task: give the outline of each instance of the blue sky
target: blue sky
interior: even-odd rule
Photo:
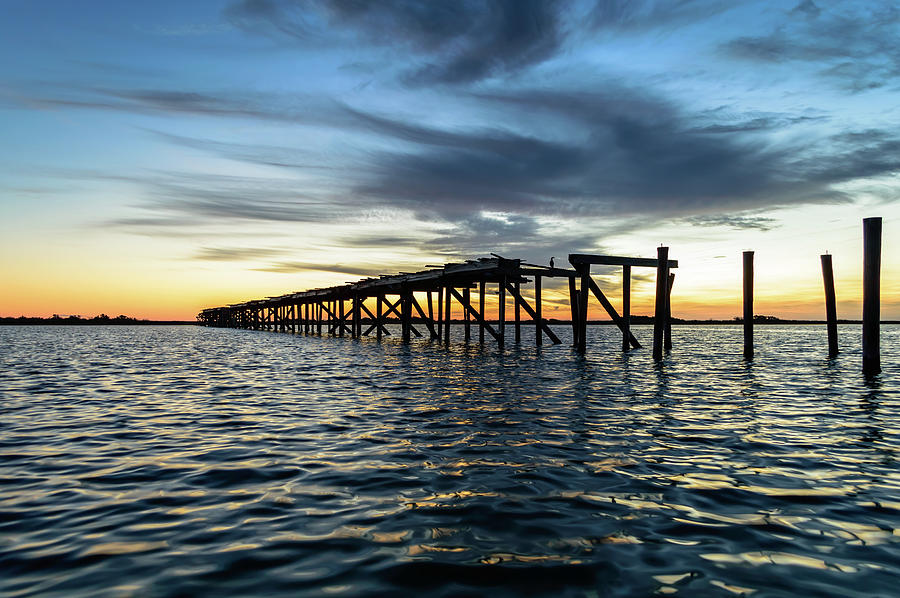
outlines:
[[[742,249],[757,249],[772,278],[760,280],[793,295],[817,292],[817,255],[827,249],[843,256],[847,289],[858,279],[860,218],[884,216],[887,256],[898,225],[900,10],[893,2],[786,2],[464,1],[459,2],[246,0],[180,3],[3,1],[0,5],[0,131],[0,209],[5,278],[16,281],[3,311],[22,312],[29,303],[63,311],[103,309],[189,317],[207,302],[223,303],[495,252],[540,262],[572,252],[651,253],[660,242],[696,266],[680,279],[686,300],[724,300],[703,279],[730,275]],[[87,287],[69,295],[38,282],[47,278]],[[894,285],[885,284],[887,312],[900,314]],[[817,295],[784,312],[812,316]],[[856,295],[845,297],[849,311],[857,309]],[[785,306],[785,295],[775,295],[771,306]]]

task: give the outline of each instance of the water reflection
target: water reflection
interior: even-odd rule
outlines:
[[[652,594],[891,595],[898,572],[894,552],[900,534],[900,476],[896,472],[900,394],[890,366],[878,379],[864,382],[849,351],[830,361],[807,348],[816,344],[816,328],[767,329],[753,364],[740,361],[740,336],[733,327],[679,329],[673,352],[656,368],[647,349],[621,354],[618,330],[595,326],[587,356],[578,356],[565,344],[536,350],[525,328],[522,344],[504,350],[420,339],[407,346],[388,336],[385,342],[187,328],[1,330],[8,367],[0,370],[5,409],[0,447],[0,521],[6,542],[0,550],[0,593],[98,595],[116,586],[138,594],[246,594],[323,595],[443,594],[646,595]],[[650,329],[635,327],[640,338],[649,339]],[[888,329],[883,341],[899,337]]]

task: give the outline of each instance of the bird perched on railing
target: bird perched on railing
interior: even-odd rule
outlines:
[[[550,260],[549,264],[552,269],[554,266],[554,261],[555,257],[551,257]]]

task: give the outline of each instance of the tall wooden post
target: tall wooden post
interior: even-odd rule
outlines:
[[[825,254],[820,256],[823,276],[826,310],[826,319],[829,353],[829,357],[835,357],[838,353],[837,323],[836,308],[836,299],[834,285],[832,258],[831,254]]]
[[[666,300],[666,323],[664,337],[664,347],[667,352],[672,350],[671,319],[671,293],[674,281],[675,274],[669,271]]]
[[[437,289],[437,324],[435,327],[437,334],[438,341],[442,339],[443,331],[443,302],[444,288],[440,286]]]
[[[505,287],[506,283],[506,277],[501,275],[499,284],[498,325],[499,347],[503,349],[505,342],[505,331],[506,309],[506,291]]]
[[[471,327],[470,314],[468,309],[464,309],[464,342],[469,344],[471,336]],[[469,286],[466,286],[463,290],[463,295],[466,305],[471,305],[471,295]]]
[[[345,306],[345,302],[342,297],[338,302],[339,303],[338,320],[337,324],[339,332],[338,333],[340,337],[344,337],[344,326]]]
[[[484,346],[485,334],[485,327],[483,322],[486,321],[485,308],[485,304],[486,284],[483,279],[479,284],[479,310],[481,321],[479,324],[479,343]]]
[[[622,307],[623,311],[622,316],[622,330],[623,334],[622,347],[622,352],[627,352],[631,349],[630,340],[631,302],[631,265],[623,265],[623,277],[622,286],[623,300]]]
[[[435,326],[433,299],[433,295],[432,291],[427,291],[427,299],[428,319],[432,321],[431,337],[429,338],[434,339],[439,338],[439,335],[437,331],[437,326]]]
[[[316,303],[317,313],[317,335],[320,336],[322,335],[323,321],[324,312],[323,308],[324,304],[321,300]]]
[[[579,296],[577,291],[575,278],[570,276],[568,280],[570,301],[571,320],[573,335],[573,347],[578,347],[579,343],[578,333],[579,331]]]
[[[880,285],[882,222],[881,216],[863,219],[864,264],[863,281],[863,327],[862,334],[863,356],[863,372],[867,375],[874,375],[881,372],[880,361]]]
[[[666,309],[668,282],[668,247],[659,247],[657,250],[658,255],[657,260],[657,271],[655,304],[654,323],[653,346],[653,357],[654,361],[661,361],[663,357],[664,335],[666,320]]]
[[[445,345],[449,345],[450,339],[451,313],[451,286],[447,285],[445,288],[445,303],[444,307],[445,311],[444,334],[444,341]]]
[[[379,343],[382,339],[382,304],[384,300],[384,294],[380,294],[376,296],[376,338]]]
[[[409,343],[411,339],[411,319],[412,311],[411,294],[407,291],[403,291],[400,298],[401,300],[400,306],[402,322],[402,341],[405,343]]]
[[[590,264],[580,264],[575,268],[580,274],[580,280],[581,286],[578,298],[578,344],[577,348],[578,352],[584,354],[586,351],[586,344],[588,313],[588,295],[591,281],[590,272]]]
[[[754,355],[753,332],[753,302],[754,280],[754,251],[743,251],[743,316],[744,348],[743,352],[745,360],[752,360]]]
[[[542,346],[542,340],[543,334],[541,326],[542,320],[542,278],[540,275],[536,275],[534,280],[535,288],[535,342],[538,347]]]
[[[514,303],[514,327],[515,343],[518,344],[521,342],[521,323],[520,304],[517,299]],[[514,282],[515,293],[516,297],[521,297],[520,292],[520,282]]]

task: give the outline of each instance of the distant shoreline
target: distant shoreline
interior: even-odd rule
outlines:
[[[20,317],[0,317],[0,325],[41,325],[64,326],[111,326],[134,325],[198,325],[198,321],[165,321],[141,320],[130,318],[108,318],[104,319],[94,318],[89,319],[77,318],[42,318]]]
[[[198,321],[164,320],[110,319],[105,320],[69,318],[58,318],[1,317],[0,326],[23,325],[84,326],[111,326],[134,325],[144,326],[163,325],[180,325],[194,326],[201,325]],[[733,320],[696,320],[672,319],[672,326],[743,326],[743,322]],[[789,320],[767,319],[754,321],[754,326],[803,325],[826,325],[826,320]],[[639,316],[632,319],[631,326],[653,325],[653,318],[648,316]],[[616,325],[612,320],[593,320],[586,323],[591,326]],[[548,325],[572,325],[571,320],[546,319]],[[862,325],[862,320],[842,320],[836,322],[841,325]],[[900,324],[900,320],[882,320],[880,324]],[[534,326],[530,319],[521,321],[521,326]],[[451,325],[463,325],[466,321],[453,319]],[[389,320],[387,324],[400,324],[400,320]],[[500,323],[496,320],[487,320],[492,326]],[[412,323],[422,323],[421,318],[414,318]],[[514,326],[516,322],[508,320],[506,326]],[[473,320],[469,323],[476,328],[478,323]],[[362,323],[371,324],[368,318],[364,318]]]

